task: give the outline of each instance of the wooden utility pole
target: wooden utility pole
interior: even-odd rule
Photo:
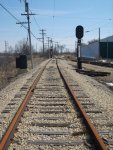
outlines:
[[[43,55],[45,50],[44,43],[44,38],[46,33],[44,32],[47,31],[43,29],[39,31],[41,31],[40,35],[41,34],[42,34],[42,38],[43,50]]]
[[[100,57],[100,27],[98,31],[99,33],[98,32],[99,36],[98,39],[99,37],[98,41],[98,45],[99,55]]]
[[[20,15],[26,15],[27,17],[28,28],[29,42],[30,53],[31,61],[31,67],[33,70],[33,59],[32,54],[31,41],[31,37],[30,24],[30,15],[34,15],[36,14],[29,13],[29,5],[27,1],[26,3],[26,0],[25,1],[25,12],[27,13],[23,14]]]
[[[8,47],[8,43],[9,42],[5,41],[5,53],[7,53]]]
[[[49,57],[50,59],[50,37],[47,37],[48,41],[48,45]]]
[[[59,52],[58,46],[59,42],[56,42],[56,50],[58,54]]]
[[[50,43],[50,58],[54,57],[53,56],[53,40],[51,38]]]
[[[48,41],[48,50],[50,47],[50,37],[47,37]]]

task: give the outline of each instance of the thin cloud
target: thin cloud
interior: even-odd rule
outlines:
[[[37,11],[37,9],[33,9],[32,12],[40,16],[60,16],[69,15],[73,13],[71,11],[67,11],[57,10],[56,11],[45,9],[41,9]]]

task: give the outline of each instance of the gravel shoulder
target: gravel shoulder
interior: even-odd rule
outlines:
[[[92,69],[96,71],[108,72],[112,73],[108,76],[100,77],[94,77],[94,79],[98,80],[96,81],[107,82],[113,82],[113,68],[105,67],[97,66],[89,64],[87,64],[83,63],[83,67],[85,68]]]
[[[94,79],[100,82],[104,82],[102,83],[109,82],[113,82],[113,68],[107,67],[97,66],[95,65],[82,63],[82,67],[85,69],[97,71],[108,72],[112,73],[111,74],[107,76],[101,77],[96,77],[95,75]],[[72,66],[73,66],[74,70],[77,66],[76,65],[76,62],[70,61],[68,61],[68,64]]]
[[[68,71],[69,71],[69,72],[75,81],[77,81],[77,82],[88,96],[91,98],[93,102],[101,108],[103,108],[106,112],[107,114],[108,112],[108,117],[112,119],[113,117],[113,93],[109,88],[104,85],[100,83],[94,79],[86,75],[84,75],[77,73],[74,66],[75,62],[74,63],[69,61],[64,60],[62,61],[61,62],[64,68]],[[112,68],[110,68],[106,70],[108,70],[108,71]]]

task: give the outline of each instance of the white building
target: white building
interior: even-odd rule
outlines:
[[[97,41],[95,42],[93,42],[87,45],[82,45],[81,48],[81,57],[88,58],[100,59],[98,58],[100,57],[99,50],[99,42]],[[113,36],[111,36],[100,40],[100,42],[113,42]]]

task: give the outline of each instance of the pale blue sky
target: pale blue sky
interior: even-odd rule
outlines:
[[[93,1],[89,0],[27,0],[29,3],[30,9],[32,12],[38,14],[35,16],[36,22],[37,20],[38,26],[36,23],[33,17],[31,17],[31,30],[36,37],[39,38],[41,37],[39,29],[46,29],[47,36],[49,36],[53,38],[53,40],[66,45],[66,47],[70,48],[71,50],[74,49],[76,37],[75,36],[75,29],[77,25],[81,25],[83,26],[85,31],[87,31],[91,31],[87,33],[85,32],[84,35],[83,42],[86,42],[93,39],[97,39],[98,37],[98,29],[100,26],[101,32],[101,38],[103,38],[107,36],[113,35],[113,0],[97,0]],[[4,51],[4,40],[8,41],[9,45],[15,46],[14,45],[20,40],[21,40],[27,36],[27,32],[24,28],[19,25],[16,24],[16,20],[14,20],[0,5],[0,51]],[[23,0],[19,1],[20,0],[0,0],[1,5],[2,4],[13,14],[21,21],[26,21],[26,17],[25,16],[21,16],[21,13],[24,13],[24,5]],[[33,43],[35,47],[36,45],[40,48],[41,42],[37,41],[33,36],[32,38],[32,43]]]

